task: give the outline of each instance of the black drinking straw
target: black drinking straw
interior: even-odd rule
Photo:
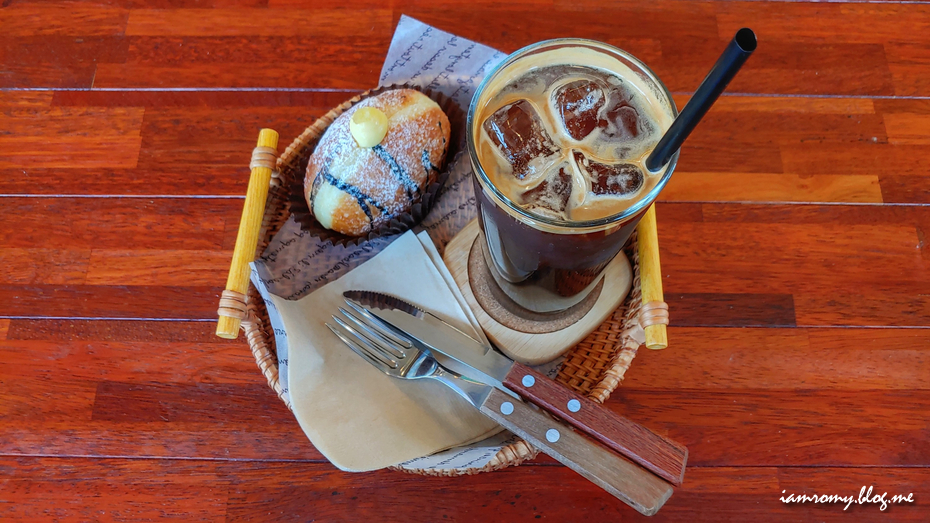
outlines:
[[[666,164],[683,143],[756,48],[757,42],[754,32],[748,28],[742,28],[736,34],[689,101],[659,142],[647,159],[645,165],[652,172],[656,172]]]

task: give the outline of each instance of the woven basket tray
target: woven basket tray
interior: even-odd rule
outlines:
[[[637,243],[635,231],[625,248],[634,272],[631,290],[625,301],[606,321],[568,352],[556,379],[600,404],[604,402],[622,380],[640,345],[634,337],[640,338],[642,331],[640,316],[642,305]],[[309,159],[318,141],[333,120],[353,105],[368,96],[368,91],[346,101],[316,121],[291,143],[277,160],[271,183],[260,232],[257,252],[261,253],[289,216],[287,205],[290,189],[296,180],[302,180]],[[272,388],[291,410],[291,405],[282,393],[274,338],[264,303],[255,287],[250,284],[247,299],[247,316],[242,325],[259,368]],[[393,468],[406,472],[437,476],[453,476],[490,471],[517,465],[536,456],[539,450],[521,440],[500,450],[488,464],[480,468],[440,470],[411,469],[400,467]]]

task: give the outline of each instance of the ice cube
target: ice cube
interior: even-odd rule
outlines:
[[[626,163],[610,164],[600,163],[587,158],[580,151],[573,151],[574,158],[583,173],[587,176],[591,183],[591,191],[597,195],[623,196],[635,194],[643,185],[645,177],[641,169],[635,165]]]
[[[521,202],[525,208],[542,215],[555,218],[567,219],[566,210],[572,192],[572,182],[571,167],[568,162],[564,162],[551,169],[544,180],[534,187],[525,191],[521,197]]]
[[[607,100],[604,91],[600,85],[594,82],[582,79],[568,83],[558,88],[553,94],[555,107],[568,134],[576,140],[582,140],[599,126],[599,113]]]
[[[532,104],[526,100],[519,100],[501,108],[485,120],[483,126],[489,137],[512,167],[512,174],[519,179],[542,171],[559,151],[558,147],[552,140]]]
[[[607,109],[604,134],[610,138],[619,141],[629,141],[638,138],[640,132],[638,111],[632,106],[625,102],[621,102]]]

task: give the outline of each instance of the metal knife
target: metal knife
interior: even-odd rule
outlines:
[[[378,370],[393,378],[409,380],[432,379],[441,383],[460,396],[483,414],[522,438],[531,445],[552,457],[645,515],[654,515],[674,492],[669,483],[618,454],[579,433],[534,405],[522,401],[486,384],[466,378],[443,366],[434,352],[423,349],[409,338],[372,316],[340,307],[338,313],[332,316],[333,323],[325,325],[354,352]]]
[[[401,336],[408,338],[422,350],[427,350],[448,358],[443,363],[453,370],[468,378],[493,387],[512,396],[519,396],[549,412],[613,450],[677,486],[682,483],[688,454],[687,448],[613,412],[522,364],[511,360],[434,315],[396,297],[374,292],[353,290],[344,292],[345,302],[358,313],[380,322]]]

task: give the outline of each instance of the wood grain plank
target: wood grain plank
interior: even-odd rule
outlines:
[[[4,365],[0,370],[0,375],[10,380],[36,378],[68,383],[104,381],[117,383],[124,387],[140,384],[147,386],[152,383],[189,385],[203,383],[265,384],[255,364],[255,359],[244,343],[232,344],[220,344],[210,341],[196,343],[143,340],[128,342],[100,341],[32,341],[7,339],[0,341],[0,352],[3,356]],[[98,388],[98,400],[101,393]]]
[[[53,91],[30,90],[31,91],[16,91],[0,90],[0,107],[5,108],[10,108],[14,107],[23,108],[47,108],[51,103],[54,93]]]
[[[707,128],[703,128],[695,132],[694,138],[682,146],[676,172],[710,172],[779,173],[783,171],[781,156],[777,146],[773,144],[758,143],[752,146],[750,155],[745,144],[736,142],[724,141],[712,143],[708,140],[698,140],[698,135]]]
[[[227,234],[225,228],[227,219],[234,219],[233,229],[238,227],[238,218],[242,208],[242,199],[178,199],[160,198],[154,199],[132,198],[10,198],[1,199],[5,212],[0,214],[0,244],[8,248],[40,248],[74,250],[107,249],[134,249],[213,250],[221,248]]]
[[[242,8],[221,9],[135,9],[130,11],[125,33],[130,36],[150,35],[156,36],[301,36],[312,34],[322,37],[332,34],[345,35],[347,25],[356,29],[352,33],[363,39],[366,33],[379,34],[392,32],[392,13],[390,9],[347,10],[337,9],[284,9],[271,12],[267,10]],[[261,24],[256,24],[255,20],[262,20]]]
[[[909,285],[926,284],[926,277],[922,272],[926,263],[919,255],[915,226],[816,225],[812,224],[786,225],[743,224],[740,239],[731,241],[721,237],[728,224],[708,222],[705,214],[705,222],[698,224],[677,224],[674,230],[660,226],[660,238],[667,239],[664,245],[660,242],[664,270],[672,276],[666,284],[667,293],[684,292],[712,292],[724,289],[735,290],[740,288],[736,282],[741,280],[743,292],[818,292],[817,286],[836,284],[836,290],[851,287],[873,290],[896,288],[903,291]],[[870,273],[866,267],[895,260],[903,272],[890,276]],[[885,235],[887,242],[880,247],[873,247],[868,236],[872,234]],[[778,237],[790,240],[790,250],[786,241],[777,241]]]
[[[537,5],[503,4],[483,5],[481,9],[468,12],[429,2],[411,2],[396,10],[397,15],[403,13],[439,28],[456,28],[455,34],[484,44],[508,53],[539,40],[562,37],[577,33],[577,28],[584,27],[586,38],[605,42],[626,49],[645,60],[647,56],[640,56],[645,49],[657,49],[656,43],[644,43],[657,40],[661,33],[649,29],[666,24],[671,34],[684,38],[712,35],[715,41],[717,28],[713,8],[706,3],[696,2],[682,3],[676,12],[670,13],[660,3],[615,3],[597,6],[597,17],[583,10],[577,1],[567,6],[562,1],[541,11]],[[611,19],[612,24],[594,23],[598,20]],[[627,45],[639,41],[639,46]],[[627,16],[617,16],[624,11]]]
[[[638,2],[620,2],[607,7],[592,3],[565,2],[542,11],[535,4],[486,5],[480,10],[466,10],[466,3],[448,2],[441,7],[412,3],[405,6],[403,12],[444,29],[456,28],[456,33],[509,52],[535,41],[574,34],[565,28],[586,26],[586,36],[623,47],[646,61],[674,91],[693,91],[738,25],[759,19],[758,31],[778,45],[762,46],[730,88],[734,92],[813,94],[856,94],[889,95],[921,92],[921,74],[902,74],[900,68],[915,60],[907,51],[885,57],[887,35],[898,31],[897,17],[906,12],[910,24],[917,28],[928,15],[920,6],[905,12],[890,3],[874,6],[875,15],[863,8],[842,9],[807,3],[765,2],[681,2],[670,0],[643,5]],[[132,12],[126,34],[158,39],[177,37],[210,38],[252,36],[285,39],[285,59],[266,68],[266,76],[275,86],[300,87],[311,81],[361,89],[370,87],[401,9],[345,9],[324,5],[314,9],[139,9]],[[162,68],[132,59],[126,65],[100,64],[96,86],[176,86],[189,85],[219,86],[234,80],[249,86],[262,86],[260,78],[236,78],[235,72],[245,64],[258,63],[253,52],[238,53],[239,59],[192,69],[190,65],[212,59],[208,55],[223,54],[225,46],[213,46],[213,52],[197,52],[197,48],[209,51],[210,45],[190,41],[196,52]],[[310,69],[305,60],[288,58],[288,48],[303,52],[299,40],[309,34],[342,38],[349,33],[365,46],[378,41],[370,52],[359,53],[355,46],[332,44],[315,47],[317,65]],[[250,38],[233,45],[245,45],[265,57],[276,48],[261,42],[249,43]],[[139,59],[165,60],[176,51],[170,46],[160,47],[166,53],[140,52]],[[824,40],[815,35],[842,32],[845,38]],[[610,28],[596,22],[602,16],[616,21]],[[807,34],[798,29],[784,31],[783,24],[807,27]],[[286,72],[290,70],[297,74],[289,82]],[[868,39],[845,35],[869,34]],[[253,19],[263,19],[263,24],[251,24]],[[359,15],[372,19],[358,23]],[[896,77],[890,70],[898,66]]]
[[[0,415],[4,420],[4,429],[0,434],[0,440],[7,435],[7,428],[11,428],[15,423],[25,420],[40,420],[44,422],[58,422],[76,425],[90,421],[93,411],[96,393],[96,383],[73,381],[65,382],[55,382],[40,378],[36,379],[11,380],[5,376],[0,386]]]
[[[46,167],[51,168],[81,166],[92,167],[136,167],[141,141],[140,133],[142,125],[143,108],[51,108],[47,109],[25,109],[0,112],[0,126],[9,132],[0,136],[0,168]]]
[[[80,36],[62,35],[33,35],[12,37],[5,34],[0,37],[0,57],[7,66],[39,63],[51,66],[73,66],[79,64],[93,64],[93,62],[110,63],[119,63],[126,60],[129,49],[129,40],[123,36],[89,36],[84,33]]]
[[[143,466],[144,462],[118,461],[97,462],[81,458],[73,460],[0,460],[0,468],[7,479],[3,488],[4,496],[9,502],[0,504],[0,516],[6,521],[28,521],[51,520],[66,522],[97,521],[186,521],[194,519],[201,521],[223,521],[226,515],[227,493],[230,481],[220,476],[214,467],[173,462],[184,472],[180,474],[167,472],[167,467]],[[120,469],[127,475],[120,477]]]
[[[733,223],[774,224],[801,224],[806,223],[824,225],[869,225],[869,224],[907,227],[924,223],[930,218],[930,210],[926,206],[854,205],[802,205],[780,204],[702,204],[701,215],[702,221]],[[677,214],[678,219],[686,220],[691,214]],[[667,206],[673,207],[680,204],[671,203]]]
[[[688,140],[706,146],[728,141],[746,145],[747,149],[768,143],[774,143],[783,145],[815,142],[820,143],[869,141],[883,143],[888,141],[882,116],[875,114],[826,114],[814,112],[786,112],[754,111],[748,110],[740,111],[710,110],[703,120],[697,130]],[[760,105],[766,104],[767,100],[759,98]]]
[[[5,67],[0,73],[0,86],[5,88],[16,87],[32,88],[36,87],[51,88],[92,88],[96,67],[94,63],[65,66],[38,64],[10,65]]]
[[[296,137],[328,109],[296,112],[291,107],[277,107],[257,110],[249,108],[167,108],[147,109],[142,126],[142,139],[138,165],[148,168],[165,165],[197,165],[204,164],[212,166],[228,165],[248,172],[249,160],[259,129],[272,125],[283,137]],[[197,122],[196,125],[183,125],[182,122]],[[286,147],[282,143],[281,152]]]
[[[891,203],[921,203],[925,204],[930,203],[930,179],[911,176],[906,176],[886,175],[884,174],[880,176],[880,184],[884,201]]]
[[[854,289],[838,291],[828,296],[799,293],[795,293],[795,304],[798,324],[815,326],[836,325],[925,326],[930,325],[930,297],[926,292],[926,285],[917,283],[913,292],[891,292],[881,293]]]
[[[926,219],[926,211],[920,208],[898,209],[875,206],[860,210],[852,206],[837,210],[830,206],[803,206],[704,204],[703,223],[680,223],[666,231],[660,224],[660,236],[668,237],[667,248],[673,261],[682,248],[689,249],[689,256],[714,258],[706,267],[711,270],[714,263],[720,270],[719,248],[730,248],[722,245],[732,241],[720,236],[720,231],[736,222],[743,224],[743,236],[731,242],[742,244],[736,250],[741,257],[733,262],[745,266],[768,255],[771,264],[769,270],[782,272],[789,268],[810,271],[818,277],[831,277],[810,261],[825,263],[835,272],[853,273],[870,259],[896,259],[906,267],[918,271],[924,267],[917,250],[916,227]],[[778,283],[766,284],[761,274],[744,284],[744,289],[771,292],[777,289],[791,289],[802,275],[780,279]],[[875,247],[862,234],[885,234],[888,241],[880,247]],[[838,252],[857,253],[857,259],[839,263]],[[910,282],[922,281],[920,274],[902,273],[901,280]],[[791,251],[786,252],[783,242],[773,242],[775,237],[791,238]],[[865,270],[856,277],[872,283],[876,281]],[[700,282],[695,281],[687,288],[709,291],[712,287],[701,287]],[[829,218],[845,218],[856,220],[848,222],[831,222]],[[756,231],[768,237],[766,241],[751,237]],[[706,247],[701,251],[695,243],[699,235]],[[868,225],[869,216],[881,216],[875,223]],[[727,276],[721,273],[715,284],[720,282]],[[686,242],[689,234],[694,235],[689,246]],[[791,215],[799,221],[792,222],[787,215]],[[744,248],[752,249],[753,253],[745,252]]]
[[[730,319],[739,317],[741,311],[713,306],[712,296],[726,292],[755,293],[791,293],[798,325],[928,325],[930,314],[926,297],[928,259],[922,255],[918,231],[927,229],[927,216],[924,208],[896,207],[737,205],[704,204],[702,222],[670,224],[662,220],[661,206],[658,213],[660,244],[664,270],[669,276],[664,284],[673,310],[676,295],[700,294],[697,305],[686,302],[681,315],[672,314],[672,321],[693,319],[695,309],[705,314],[719,313]],[[873,271],[874,267],[887,265],[900,268],[890,273]],[[709,324],[677,323],[682,326],[715,325]],[[734,226],[739,226],[740,235],[730,234]],[[885,239],[880,244],[873,241],[877,236]]]
[[[826,114],[815,112],[798,112],[758,110],[718,110],[714,108],[705,117],[695,132],[682,148],[677,172],[719,172],[772,174],[786,172],[781,160],[788,150],[808,144],[815,144],[823,150],[830,152],[849,143],[873,142],[877,144],[888,142],[881,114]],[[809,174],[853,174],[844,172],[819,171]],[[759,96],[758,103],[764,107],[772,102]]]
[[[850,141],[824,143],[792,143],[780,147],[782,161],[784,165],[784,172],[789,173],[814,175],[825,174],[841,174],[913,176],[913,182],[918,182],[930,168],[930,157],[926,153],[926,148],[922,146],[881,143],[876,140]]]
[[[930,386],[930,329],[876,329],[824,328],[773,329],[767,328],[694,328],[672,327],[669,332],[670,346],[668,351],[651,351],[638,354],[630,370],[624,377],[623,387],[638,389],[748,389],[927,390]],[[622,388],[615,393],[623,394]]]
[[[17,521],[45,516],[58,496],[69,501],[54,514],[63,521],[85,520],[109,515],[138,514],[139,519],[188,513],[208,519],[247,520],[305,521],[315,519],[338,522],[365,519],[376,513],[378,518],[408,518],[407,501],[429,489],[433,502],[424,504],[418,513],[428,520],[501,520],[527,522],[545,518],[553,520],[694,521],[698,522],[741,521],[763,517],[826,521],[887,521],[890,516],[902,521],[919,521],[927,503],[919,495],[930,483],[930,476],[925,469],[894,468],[878,473],[870,468],[697,468],[656,517],[644,518],[563,467],[522,466],[488,474],[455,478],[427,478],[388,471],[349,475],[324,464],[262,463],[235,463],[172,460],[76,459],[70,462],[48,458],[2,458],[0,468],[5,477],[16,478],[10,491],[15,502],[4,507],[4,520]],[[778,500],[784,490],[796,493],[832,493],[857,496],[862,485],[874,484],[891,494],[913,492],[915,503],[898,505],[883,512],[875,505],[852,506],[844,512],[842,504],[784,504]],[[695,506],[715,507],[713,511],[694,511]],[[220,505],[226,513],[212,513],[214,504]],[[138,500],[122,510],[119,502]],[[103,495],[90,495],[96,487]]]
[[[747,112],[754,113],[765,112],[788,113],[801,113],[847,115],[872,114],[876,113],[875,102],[869,98],[778,97],[774,96],[735,96],[731,94],[723,94],[713,105],[714,110],[718,112]],[[682,107],[690,100],[690,95],[680,94],[672,94],[678,107]],[[896,102],[891,107],[897,106]]]
[[[930,90],[930,82],[925,73],[930,65],[930,47],[921,42],[890,41],[884,43],[885,53],[888,58],[890,71],[892,75],[895,88],[895,94],[899,96],[925,96]]]
[[[928,137],[927,130],[930,129],[930,115],[926,114],[914,114],[897,113],[893,114],[885,114],[884,119],[885,125],[888,135],[889,142],[893,143],[925,145],[930,143],[930,137]]]
[[[928,450],[925,435],[928,420],[924,404],[928,397],[924,391],[807,390],[767,391],[745,390],[722,391],[680,390],[671,391],[649,390],[640,391],[624,388],[611,396],[611,409],[689,447],[689,467],[722,465],[825,466],[841,464],[867,464],[881,466],[906,465],[927,466]],[[878,448],[873,444],[877,440],[895,442]]]
[[[668,275],[666,291],[681,300],[672,324],[683,326],[732,325],[794,325],[794,320],[803,325],[927,325],[930,320],[924,297],[930,260],[921,253],[918,230],[930,230],[930,211],[918,207],[802,206],[730,204],[704,204],[701,214],[676,213],[677,204],[661,204],[658,212],[663,265]],[[5,244],[13,248],[106,249],[131,251],[152,249],[226,251],[223,245],[234,237],[241,200],[161,200],[7,198],[6,202],[14,212],[0,216]],[[162,280],[154,273],[151,281],[167,284],[126,287],[116,285],[68,285],[4,286],[2,295],[10,297],[2,315],[15,315],[18,308],[46,316],[86,316],[92,314],[121,317],[212,318],[215,313],[215,289],[208,286],[178,285],[178,275],[169,269]],[[871,269],[891,263],[902,270],[883,274]],[[805,314],[819,307],[820,315],[794,318],[803,303]],[[168,305],[178,299],[184,300],[186,313]],[[138,301],[145,291],[160,299]],[[125,313],[118,313],[121,300],[129,300]],[[202,284],[208,283],[210,268],[204,268]],[[735,223],[740,227],[741,235],[730,235]],[[106,215],[106,224],[88,217]],[[68,315],[69,306],[82,313]],[[879,245],[872,240],[877,237],[885,238]],[[56,313],[40,313],[47,308]]]
[[[213,90],[209,91],[145,90],[82,90],[78,91],[54,91],[51,106],[138,107],[154,108],[159,107],[216,107],[227,108],[234,107],[243,109],[255,106],[257,112],[263,111],[267,107],[298,107],[311,114],[322,116],[325,112],[358,94],[357,90],[345,91],[316,90],[298,91],[259,90]]]
[[[772,41],[774,35],[760,32],[750,20],[755,20],[759,14],[744,1],[739,16],[743,16],[743,23],[756,29],[761,45],[727,88],[730,93],[755,93],[821,95],[892,95],[896,85],[881,44],[850,42],[836,43],[832,41],[814,43],[783,39]],[[664,82],[675,90],[693,92],[735,33],[736,29],[718,41],[705,35],[682,40],[663,39],[663,54],[660,60],[648,63]],[[671,16],[679,16],[670,7],[667,13]]]
[[[920,146],[882,143],[884,135],[876,136],[884,127],[871,99],[854,98],[819,100],[792,108],[788,98],[724,96],[695,135],[684,147],[676,176],[663,198],[699,201],[720,200],[766,200],[764,187],[771,187],[773,201],[878,201],[888,196],[893,201],[924,201],[926,188],[920,178],[908,183],[894,177],[926,172],[927,154]],[[68,169],[6,169],[7,175],[0,183],[0,193],[93,194],[243,194],[245,178],[223,168],[244,169],[255,130],[263,125],[273,125],[286,136],[298,134],[304,126],[352,93],[193,93],[132,91],[119,93],[57,92],[53,104],[63,105],[145,106],[142,157],[138,170],[101,168],[79,171]],[[882,112],[918,111],[905,101],[881,101]],[[194,162],[202,166],[192,175],[200,178],[189,185],[176,163]],[[713,189],[696,182],[697,173],[722,177]],[[758,183],[736,184],[727,182],[730,177],[758,175]],[[178,131],[176,123],[196,118],[203,126]],[[758,133],[745,138],[734,130],[754,128]],[[289,108],[307,104],[298,119]],[[255,109],[235,108],[236,97]],[[775,177],[783,172],[804,176]],[[219,134],[233,139],[217,140]],[[849,109],[849,119],[840,113]],[[875,186],[875,176],[884,187]]]
[[[164,66],[132,63],[122,64],[101,64],[97,66],[94,87],[101,88],[170,88],[174,87],[197,88],[223,87],[244,88],[258,86],[264,88],[300,88],[310,85],[316,88],[362,90],[376,87],[381,64],[369,59],[359,62],[343,55],[328,62],[309,58],[280,67],[263,70],[259,81],[253,76],[240,74],[244,70],[254,69],[262,66],[252,62],[205,64],[193,66]]]
[[[0,285],[0,316],[50,318],[134,318],[157,319],[215,319],[219,297],[223,287],[219,280],[215,286],[208,287],[151,286],[81,285]]]
[[[189,69],[192,65],[266,63],[269,55],[275,56],[275,64],[269,64],[273,70],[290,69],[304,62],[315,61],[326,63],[332,68],[340,58],[345,62],[352,60],[364,61],[383,60],[392,38],[392,31],[380,31],[363,36],[357,31],[348,31],[345,20],[336,25],[291,35],[272,33],[263,36],[251,35],[247,39],[240,36],[128,36],[127,61],[139,66],[147,65],[176,67],[180,64]],[[332,15],[344,19],[351,16],[349,11],[340,9],[332,11]],[[215,10],[211,10],[207,16],[215,16]],[[312,84],[303,87],[318,87]],[[326,45],[320,45],[323,38]]]
[[[729,202],[744,201],[769,202],[841,202],[882,203],[882,189],[877,175],[806,175],[751,173],[706,173],[676,172],[660,196],[660,201],[725,201]]]
[[[16,87],[91,88],[97,63],[124,62],[126,58],[128,43],[123,36],[71,36],[63,35],[21,36],[13,37],[0,35],[0,62],[4,63],[4,67],[0,74],[0,87]]]
[[[156,321],[110,320],[45,320],[18,319],[1,321],[8,322],[9,328],[8,340],[64,342],[86,341],[117,342],[146,342],[155,340],[166,343],[196,344],[200,343],[217,347],[217,351],[226,351],[218,347],[228,345],[244,349],[241,340],[225,340],[215,336],[215,326],[209,322],[187,321],[174,321],[170,322]]]
[[[68,251],[49,249],[16,249],[0,248],[0,283],[13,284],[81,284],[85,282],[90,255],[90,251]]]
[[[0,453],[24,454],[216,457],[226,459],[319,459],[319,455],[311,451],[291,415],[264,382],[259,372],[252,372],[253,383],[133,383],[74,379],[66,384],[28,375],[3,389],[4,407],[8,422],[0,435]],[[615,392],[606,407],[689,446],[691,466],[744,465],[927,465],[926,427],[930,390],[880,390],[678,389],[674,390],[638,389],[626,386]],[[901,442],[878,449],[868,443],[875,440]],[[252,438],[263,438],[261,444],[251,444]]]
[[[85,196],[89,195],[100,196],[207,196],[244,197],[248,181],[248,155],[244,154],[241,159],[245,164],[239,166],[231,165],[199,165],[195,167],[162,165],[131,168],[0,168],[0,195],[42,195],[57,196],[68,195]]]
[[[74,2],[58,2],[47,4],[14,4],[0,9],[0,24],[4,29],[4,37],[31,37],[51,35],[61,35],[82,37],[91,36],[106,36],[122,34],[125,28],[127,15],[127,11],[114,7]]]
[[[0,340],[4,340],[7,338],[10,324],[10,319],[0,319]]]
[[[116,6],[127,9],[160,9],[199,8],[203,9],[217,7],[224,8],[247,7],[267,7],[269,0],[103,0],[101,3],[111,6]],[[9,5],[49,4],[60,3],[62,0],[9,0]]]
[[[110,422],[148,422],[220,424],[230,426],[263,426],[270,429],[279,424],[290,426],[295,422],[282,403],[275,403],[276,408],[246,401],[239,404],[225,400],[230,397],[246,399],[266,398],[270,389],[265,383],[236,384],[220,383],[160,383],[154,384],[102,381],[97,385],[93,411],[93,421]]]
[[[498,8],[490,12],[484,11],[484,27],[468,18],[451,19],[456,15],[420,5],[414,8],[405,5],[403,12],[439,27],[457,27],[457,33],[508,52],[541,39],[569,36],[564,27],[585,27],[591,38],[602,40],[639,54],[626,43],[629,39],[652,38],[659,40],[662,54],[656,61],[640,55],[673,91],[693,91],[738,28],[758,19],[779,17],[777,11],[788,4],[780,2],[696,2],[664,1],[645,3],[633,1],[613,2],[608,8],[601,2],[561,1],[543,17],[528,9]],[[731,92],[817,94],[860,94],[893,95],[895,88],[881,41],[843,40],[824,38],[809,41],[799,38],[786,38],[775,32],[759,32],[763,44],[731,85]],[[840,12],[822,10],[811,4],[793,5],[787,9],[791,16],[779,16],[802,24],[830,26],[828,34],[843,30],[847,23]],[[736,25],[715,31],[719,18],[725,15]],[[504,20],[521,20],[513,32],[504,27]],[[614,21],[609,27],[597,22],[600,17]],[[890,25],[882,28],[889,32],[897,30]],[[661,29],[669,25],[675,27],[667,32]],[[880,23],[891,22],[889,16]],[[776,45],[765,45],[766,39]]]
[[[333,8],[363,9],[382,8],[390,6],[393,7],[396,2],[392,0],[387,2],[376,0],[319,0],[313,4],[314,7],[326,9]],[[269,8],[277,9],[286,8],[306,8],[307,4],[298,0],[267,0],[267,4]]]
[[[288,425],[283,413],[278,424],[270,426],[212,423],[168,423],[162,420],[148,422],[80,421],[61,419],[50,421],[9,419],[0,435],[0,449],[5,455],[72,456],[104,457],[121,456],[146,460],[155,457],[171,457],[183,459],[200,458],[221,460],[292,461],[324,461],[323,456],[314,449],[294,420]],[[261,402],[248,404],[250,409],[277,410],[276,401],[286,411],[284,405],[268,387],[268,394]]]
[[[892,20],[906,33],[920,33],[930,19],[930,6],[919,4],[864,4],[848,3],[826,4],[766,2],[753,7],[753,28],[757,33],[769,36],[772,41],[787,40],[815,43],[819,42],[870,43],[878,44],[898,40],[901,33],[893,29]],[[729,38],[748,22],[743,15],[747,7],[745,3],[719,3],[717,18],[720,38]]]
[[[0,453],[18,455],[177,457],[222,459],[319,460],[322,456],[311,446],[290,413],[256,371],[254,384],[196,383],[98,385],[89,381],[55,385],[37,378],[26,378],[3,392],[6,421],[0,436]],[[689,469],[705,466],[928,466],[930,443],[926,438],[930,390],[831,390],[687,389],[663,390],[622,388],[612,395],[607,408],[689,447]],[[889,442],[879,447],[875,441]]]
[[[668,288],[675,289],[670,285],[666,287],[666,300],[674,310],[674,315],[670,314],[671,326],[740,326],[793,327],[797,323],[792,296],[788,294],[734,293],[687,293],[671,292]],[[667,266],[663,260],[663,270],[668,271]]]
[[[779,469],[765,468],[696,470],[656,516],[641,516],[593,489],[581,478],[573,479],[570,471],[560,467],[516,467],[486,477],[476,476],[442,479],[426,479],[408,476],[396,478],[379,472],[363,478],[353,474],[338,482],[336,472],[314,474],[328,480],[309,489],[299,482],[264,487],[264,481],[240,482],[230,494],[228,519],[238,521],[259,517],[268,511],[280,517],[298,521],[312,514],[331,521],[354,521],[371,512],[377,512],[396,496],[399,501],[415,497],[418,486],[428,485],[436,502],[423,509],[424,518],[432,520],[499,520],[529,522],[545,518],[560,521],[592,520],[599,521],[745,521],[749,519],[796,519],[840,522],[849,520],[850,514],[837,505],[786,505],[777,500],[783,490],[818,492],[842,491],[844,495],[857,495],[863,483],[874,483],[883,477],[868,469]],[[897,469],[889,472],[885,483],[889,492],[914,492],[915,502],[890,509],[904,521],[919,521],[923,506],[916,496],[928,481],[924,470]],[[885,521],[888,514],[868,505],[850,508],[862,521]],[[311,512],[305,502],[313,499],[322,510]],[[391,489],[392,494],[381,499],[382,489]],[[714,507],[709,511],[695,510],[695,506]]]
[[[210,286],[222,281],[228,272],[232,253],[228,251],[199,250],[195,251],[147,250],[93,250],[90,255],[85,283],[89,285],[125,285]]]

